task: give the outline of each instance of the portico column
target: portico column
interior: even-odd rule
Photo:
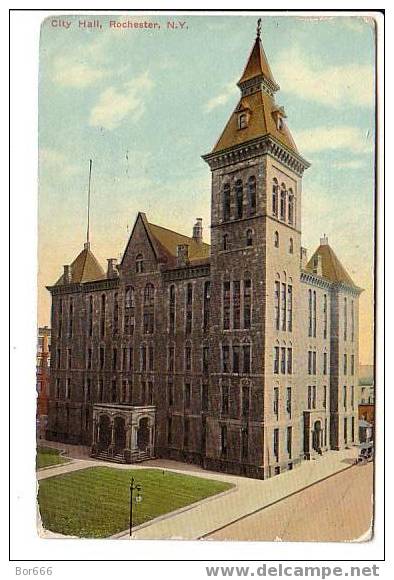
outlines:
[[[110,427],[111,425],[111,445],[112,447],[115,443],[115,433],[114,424],[114,420],[115,419],[111,418]]]
[[[129,424],[127,424],[126,427],[126,449],[131,449],[131,442],[132,430],[132,426]]]
[[[137,449],[137,437],[138,427],[137,425],[133,425],[132,428],[132,449],[135,450]]]

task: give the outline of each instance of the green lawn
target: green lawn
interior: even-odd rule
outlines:
[[[45,467],[67,463],[69,460],[61,456],[59,450],[47,447],[43,447],[39,446],[37,449],[36,462],[36,468],[39,469]]]
[[[143,502],[133,505],[133,525],[137,525],[207,497],[229,489],[233,486],[228,483],[164,471],[157,469],[129,470],[104,467],[93,467],[39,481],[38,500],[44,528],[62,534],[90,538],[104,538],[127,529],[129,525],[129,487],[131,476],[135,477],[137,483],[142,485]]]

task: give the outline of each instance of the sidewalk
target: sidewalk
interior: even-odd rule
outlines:
[[[214,472],[206,471],[197,466],[164,459],[151,460],[141,464],[125,465],[89,459],[80,448],[75,454],[72,446],[56,444],[58,448],[68,448],[68,457],[82,457],[67,464],[36,472],[39,480],[89,467],[104,466],[119,469],[137,469],[158,468],[205,478],[230,482],[236,485],[236,489],[230,494],[215,498],[210,498],[209,502],[202,502],[180,513],[171,513],[150,524],[146,523],[133,529],[133,539],[199,539],[241,518],[266,507],[350,467],[358,452],[357,448],[339,452],[330,451],[318,459],[304,462],[293,470],[264,481]],[[116,534],[116,538],[129,539],[128,529],[124,533]],[[54,537],[51,532],[45,532],[44,537]]]

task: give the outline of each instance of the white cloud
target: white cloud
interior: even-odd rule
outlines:
[[[236,81],[232,81],[234,82],[229,83],[224,87],[223,91],[216,96],[211,98],[206,104],[204,108],[205,112],[210,112],[217,107],[225,105],[238,91],[238,89],[236,85]]]
[[[338,108],[343,105],[355,105],[365,107],[372,107],[374,100],[374,71],[372,65],[352,63],[334,66],[328,66],[320,61],[305,55],[298,46],[291,51],[282,51],[273,67],[277,81],[282,83],[286,91],[306,100],[310,100]]]
[[[153,82],[150,78],[147,71],[145,73],[124,84],[121,89],[111,86],[105,89],[100,95],[97,104],[92,108],[89,123],[93,126],[99,126],[109,130],[117,128],[125,118],[130,117],[135,121],[139,119],[143,113],[144,109],[144,103],[147,92],[151,90],[153,86]]]
[[[53,66],[53,81],[58,84],[65,86],[76,88],[84,88],[95,84],[106,76],[106,72],[96,65],[89,65],[76,57],[70,56],[66,57],[62,56],[54,59]]]
[[[373,147],[373,141],[369,131],[365,135],[360,128],[342,125],[344,126],[325,127],[325,126],[312,128],[297,132],[295,132],[295,140],[300,150],[304,152],[314,153],[326,150],[347,150],[356,154],[371,152]]]

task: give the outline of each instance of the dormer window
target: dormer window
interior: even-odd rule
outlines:
[[[247,113],[240,113],[238,117],[238,127],[239,129],[243,129],[247,127],[248,123]]]

